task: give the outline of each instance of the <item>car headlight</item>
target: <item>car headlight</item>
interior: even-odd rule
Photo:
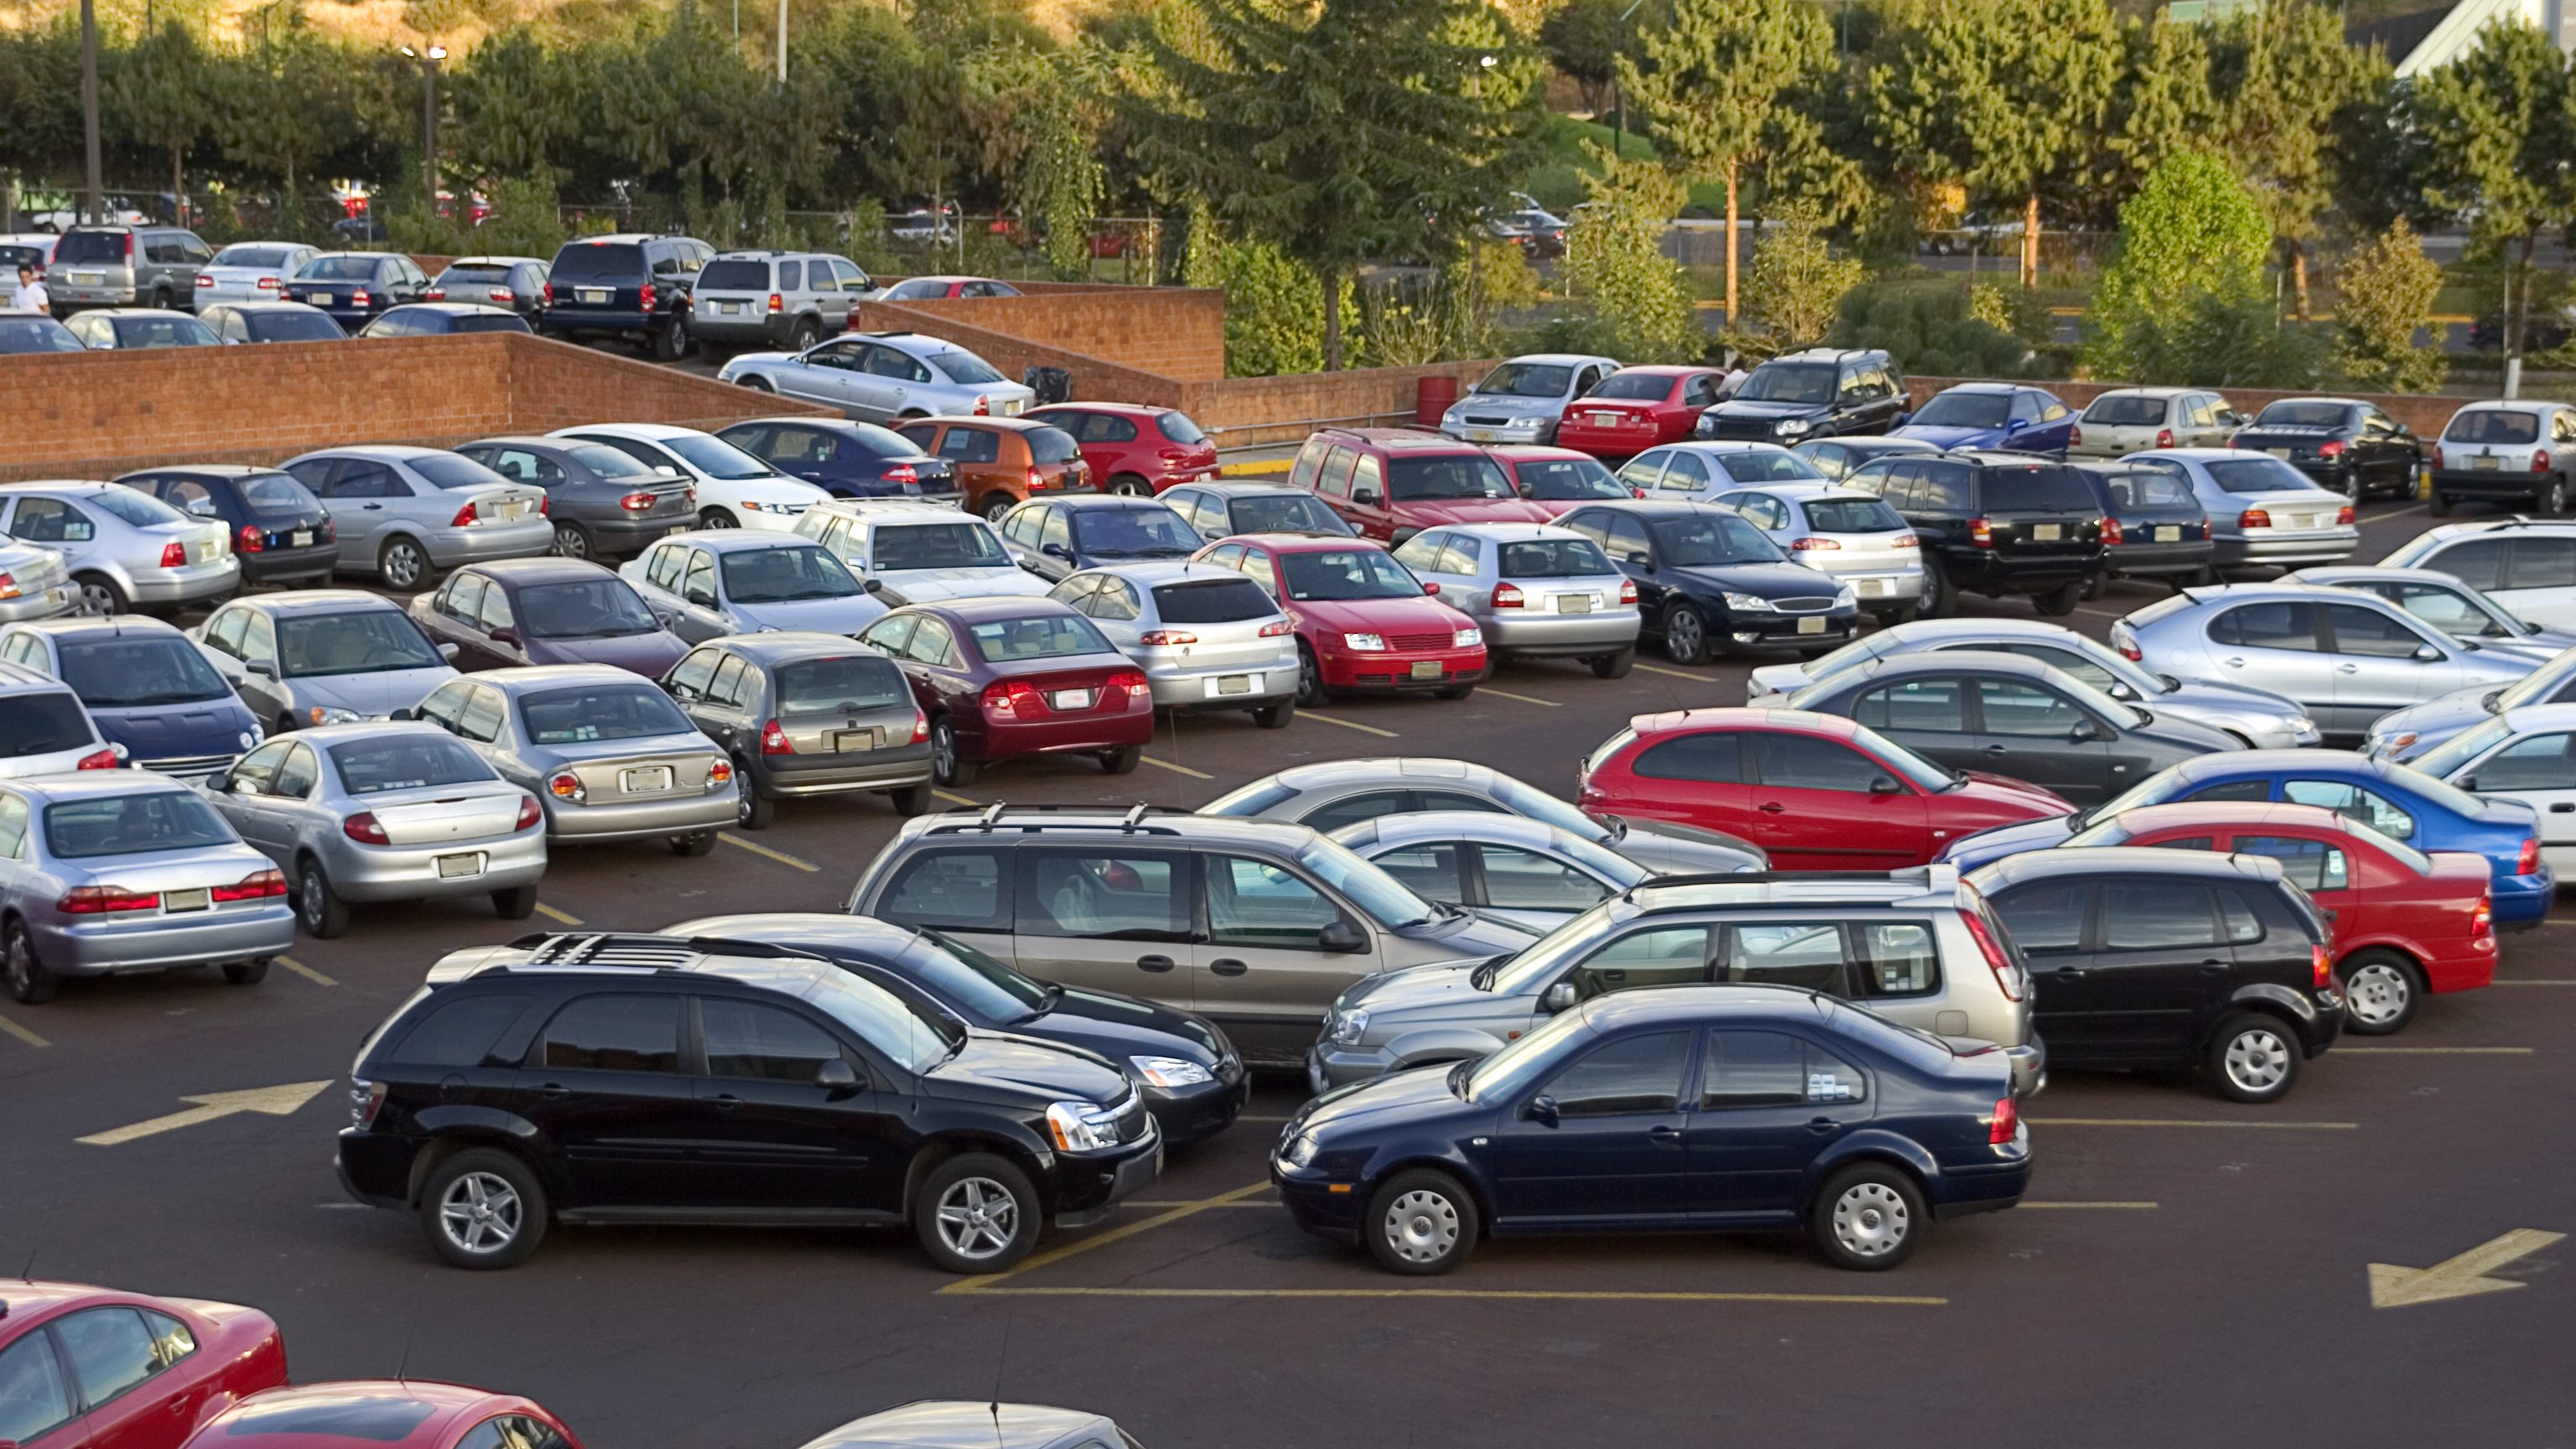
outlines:
[[[1470,626],[1456,630],[1453,636],[1453,647],[1463,648],[1481,645],[1483,641],[1479,627]]]
[[[1164,1056],[1132,1056],[1129,1063],[1137,1076],[1151,1085],[1167,1088],[1204,1084],[1214,1079],[1208,1068],[1189,1060]]]
[[[315,706],[308,710],[309,722],[314,725],[321,725],[364,722],[365,716],[354,710],[332,706]]]
[[[1346,648],[1356,652],[1385,652],[1387,648],[1384,636],[1373,633],[1347,633],[1342,636]]]
[[[1694,437],[1710,437],[1715,435],[1717,424],[1714,415],[1703,412],[1694,425]]]
[[[1856,605],[1857,595],[1853,588],[1847,584],[1838,587],[1835,597],[1835,604],[1837,608]]]
[[[1344,1013],[1336,1013],[1328,1028],[1328,1040],[1333,1046],[1355,1046],[1363,1039],[1370,1017],[1369,1009],[1363,1008]]]
[[[1775,612],[1775,606],[1767,599],[1746,593],[1728,592],[1723,595],[1723,602],[1727,608],[1741,612]]]
[[[1302,1168],[1311,1164],[1318,1151],[1319,1144],[1311,1134],[1299,1133],[1285,1144],[1280,1153],[1281,1160],[1292,1166]]]
[[[1794,436],[1801,435],[1811,430],[1813,424],[1810,420],[1795,418],[1781,418],[1774,423],[1773,429],[1776,434],[1784,436]]]
[[[1091,1103],[1060,1101],[1047,1107],[1046,1121],[1056,1149],[1068,1153],[1094,1153],[1114,1149],[1117,1145],[1115,1111]]]
[[[240,731],[237,736],[237,741],[241,749],[247,751],[256,747],[259,742],[259,738],[257,734],[251,731]]]

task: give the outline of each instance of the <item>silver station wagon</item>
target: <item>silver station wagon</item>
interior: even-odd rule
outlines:
[[[1108,566],[1074,573],[1055,588],[1052,597],[1093,620],[1114,645],[1145,670],[1156,707],[1188,712],[1246,709],[1261,728],[1283,728],[1293,717],[1300,670],[1293,625],[1262,586],[1232,570],[1185,560]]]
[[[1601,678],[1619,678],[1631,671],[1640,621],[1636,587],[1593,541],[1571,530],[1537,524],[1473,524],[1427,528],[1396,549],[1394,557],[1435,589],[1442,601],[1473,618],[1498,663],[1545,656],[1581,659]]]

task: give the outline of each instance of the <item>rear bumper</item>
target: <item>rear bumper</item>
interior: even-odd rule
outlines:
[[[2215,539],[2214,562],[2219,566],[2276,566],[2284,569],[2343,562],[2351,557],[2359,545],[2358,527],[2338,526],[2331,529],[2227,535]]]
[[[1489,650],[1500,649],[1523,655],[1582,655],[1616,651],[1633,646],[1642,623],[1635,607],[1606,609],[1587,614],[1557,615],[1497,610],[1492,617],[1480,621]]]
[[[335,542],[302,548],[270,549],[235,555],[244,582],[262,584],[323,577],[333,571],[339,560],[341,547]]]
[[[238,588],[242,570],[233,556],[228,553],[218,560],[174,569],[157,569],[133,576],[131,594],[133,602],[142,605],[178,605],[222,596]]]
[[[2080,555],[2001,558],[1985,550],[1944,551],[1940,561],[1956,586],[1974,591],[2005,594],[2043,592],[2090,579],[2107,569],[2106,556],[2101,551]]]
[[[353,902],[441,899],[484,894],[537,883],[548,864],[543,824],[511,835],[482,841],[452,842],[437,846],[374,847],[353,845],[333,851],[323,863],[334,892]],[[438,861],[461,855],[482,855],[482,870],[470,876],[442,876]]]
[[[2498,930],[2521,930],[2535,928],[2545,919],[2555,899],[2556,883],[2552,872],[2545,864],[2531,875],[2501,874],[2493,877],[2491,888],[2492,921]]]
[[[2535,498],[2549,486],[2553,476],[2550,472],[2491,470],[2445,470],[2432,471],[2432,487],[2436,493],[2456,499],[2494,498],[2526,500]]]
[[[2107,555],[2111,574],[2122,577],[2146,577],[2195,573],[2209,566],[2215,557],[2214,543],[2204,539],[2186,542],[2133,544],[2110,550]]]
[[[764,306],[756,309],[745,303],[743,312],[728,315],[722,309],[722,303],[701,301],[692,309],[692,327],[701,339],[731,343],[757,341],[786,346],[799,322],[810,318],[813,314],[769,313]],[[828,334],[833,328],[816,318],[817,327]]]
[[[986,760],[1042,753],[1079,753],[1150,744],[1154,725],[1150,701],[1139,701],[1120,714],[1105,714],[1032,722],[984,723],[978,738],[961,738],[960,745],[967,758]]]
[[[799,796],[900,789],[928,781],[931,777],[929,745],[907,742],[882,749],[834,754],[762,755],[749,757],[754,782],[766,795]]]
[[[2016,1205],[2027,1190],[2031,1173],[2027,1128],[2016,1131],[2016,1141],[1989,1149],[1999,1155],[1997,1161],[1970,1165],[1944,1164],[1933,1194],[1932,1213],[1937,1221],[2008,1209]]]
[[[412,1164],[418,1145],[414,1140],[351,1126],[339,1130],[334,1166],[344,1192],[355,1201],[374,1207],[398,1210],[410,1208],[409,1196]]]
[[[468,527],[431,529],[420,538],[434,565],[442,569],[488,560],[536,556],[545,552],[553,545],[553,521],[544,515],[530,515],[517,520],[499,523],[479,523]]]
[[[659,332],[667,323],[667,317],[630,310],[618,310],[602,307],[555,307],[545,308],[540,314],[540,324],[548,331],[569,335],[606,333],[617,334]]]
[[[1554,445],[1584,453],[1603,460],[1624,459],[1665,442],[1660,428],[1649,426],[1623,429],[1599,427],[1569,421],[1560,424]]]
[[[186,916],[151,915],[138,920],[31,918],[29,924],[38,955],[49,971],[70,977],[180,969],[264,959],[291,950],[295,939],[295,917],[285,898],[272,898],[252,908],[233,907]]]
[[[728,788],[701,794],[615,804],[580,805],[546,799],[546,838],[571,843],[594,843],[657,838],[725,828],[736,823],[738,808],[736,792]]]
[[[1275,658],[1267,662],[1235,665],[1146,665],[1154,706],[1179,710],[1228,710],[1255,707],[1296,693],[1300,668],[1293,653],[1283,659]],[[1220,691],[1220,680],[1249,680],[1249,688],[1230,693]]]
[[[78,600],[66,583],[58,581],[44,589],[15,598],[0,601],[0,624],[52,618],[69,611]]]

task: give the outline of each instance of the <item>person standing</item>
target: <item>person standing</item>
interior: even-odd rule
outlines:
[[[35,268],[22,262],[17,269],[17,280],[11,294],[10,306],[14,309],[50,314],[50,297],[46,289],[36,277]]]

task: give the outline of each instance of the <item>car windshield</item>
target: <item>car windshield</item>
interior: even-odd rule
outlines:
[[[517,702],[521,721],[534,745],[556,745],[695,734],[693,725],[662,692],[639,682],[579,686],[531,692]]]
[[[347,334],[336,321],[325,312],[299,307],[291,310],[259,311],[246,314],[244,320],[249,334],[254,342],[265,343],[329,340],[345,340]]]
[[[1613,575],[1618,572],[1598,546],[1583,537],[1505,542],[1499,548],[1498,573],[1502,579],[1596,577]]]
[[[741,481],[782,476],[766,463],[722,440],[704,434],[687,434],[653,440],[660,446],[675,454],[707,477],[723,481]]]
[[[510,480],[479,463],[454,454],[428,454],[405,460],[412,470],[442,491],[510,486]]]
[[[2335,428],[2345,427],[2349,420],[2350,407],[2341,403],[2316,401],[2282,401],[2266,406],[2251,426],[2258,429],[2276,425]]]
[[[1583,1012],[1569,1010],[1556,1015],[1537,1028],[1466,1068],[1463,1080],[1464,1094],[1469,1100],[1483,1102],[1511,1097],[1535,1083],[1540,1076],[1594,1034]]]
[[[2225,493],[2240,494],[2303,491],[2322,493],[2327,492],[2285,461],[2266,455],[2205,462],[2200,466]]]
[[[0,354],[18,354],[48,352],[78,352],[86,349],[68,328],[49,318],[35,315],[15,316],[0,315]]]
[[[80,701],[71,693],[60,689],[12,696],[0,713],[0,758],[15,758],[66,751],[93,745],[99,740]]]
[[[631,480],[640,483],[658,481],[663,478],[642,462],[617,449],[594,443],[575,443],[564,448],[565,455],[588,469],[603,481],[620,482]]]
[[[174,634],[153,633],[127,637],[62,639],[57,645],[61,678],[92,709],[177,704],[231,698],[232,690],[195,645]]]
[[[1888,504],[1876,499],[1813,499],[1804,504],[1810,528],[1822,533],[1866,534],[1899,531],[1906,527],[1902,519]]]
[[[1624,400],[1662,401],[1670,395],[1677,380],[1673,375],[1630,370],[1613,373],[1585,396],[1591,398]]]
[[[939,933],[925,930],[919,933],[919,942],[901,954],[901,970],[939,994],[961,1003],[970,1013],[989,1019],[1016,1021],[1035,1014],[1051,1000],[1057,990],[1023,975],[980,950]]]
[[[1010,567],[1010,558],[988,525],[970,521],[895,525],[880,524],[874,529],[869,545],[869,567],[881,571],[968,567]]]
[[[329,746],[326,750],[347,794],[365,795],[398,790],[441,787],[497,781],[498,777],[490,765],[466,745],[435,729],[347,741]]]
[[[1784,449],[1765,447],[1729,451],[1716,455],[1714,460],[1734,482],[1748,483],[1822,481],[1823,475],[1807,460]]]
[[[1145,506],[1073,510],[1073,532],[1083,554],[1109,558],[1187,557],[1203,542],[1167,505],[1153,504]]]
[[[1514,466],[1524,497],[1544,501],[1577,501],[1627,498],[1631,491],[1617,482],[1605,465],[1593,458],[1522,461]]]
[[[2114,426],[2141,426],[2160,425],[2165,421],[2167,402],[2165,398],[2129,393],[2114,393],[2097,397],[2083,412],[2081,421]]]
[[[2546,699],[2576,676],[2576,654],[2561,653],[2549,663],[2516,681],[2492,697],[2489,712],[2499,712]]]
[[[1038,427],[1026,430],[1022,436],[1030,450],[1032,461],[1038,464],[1050,464],[1068,462],[1079,456],[1079,447],[1070,433],[1056,427]]]
[[[2540,420],[2536,414],[2519,410],[2497,409],[2464,409],[2453,418],[2442,436],[2445,441],[2473,444],[2526,445],[2538,441]]]
[[[1278,556],[1282,578],[1291,600],[1303,602],[1328,602],[1420,596],[1423,592],[1421,582],[1381,550],[1352,548],[1290,552]]]
[[[296,281],[370,281],[374,279],[380,265],[379,258],[361,254],[317,256],[309,260],[296,274]]]
[[[513,599],[516,615],[528,636],[545,639],[623,637],[656,632],[662,626],[632,587],[615,576],[532,585],[520,588]]]
[[[220,266],[273,269],[283,266],[294,251],[292,247],[261,244],[236,243],[225,247],[214,255],[212,265]]]
[[[165,315],[126,315],[112,319],[111,326],[118,349],[133,350],[221,345],[213,333],[194,317],[174,313]]]
[[[898,997],[875,985],[843,972],[819,974],[801,999],[828,1014],[882,1054],[914,1073],[925,1071],[949,1055],[957,1042],[907,1007]]]
[[[1831,403],[1836,393],[1837,368],[1831,365],[1766,363],[1749,375],[1735,396],[1738,400],[1809,404]]]
[[[131,233],[120,230],[75,230],[62,233],[53,258],[57,267],[77,264],[126,263],[134,243]]]
[[[1542,398],[1562,397],[1567,391],[1573,374],[1572,367],[1565,364],[1506,362],[1473,387],[1473,395]]]
[[[284,678],[327,676],[441,667],[446,661],[404,613],[389,607],[323,615],[288,617],[276,622],[278,656]]]
[[[1319,840],[1299,850],[1297,860],[1322,884],[1344,897],[1381,927],[1400,928],[1428,923],[1448,913],[1412,892],[1385,871],[1333,841]]]
[[[984,385],[1007,382],[1006,378],[975,354],[954,348],[929,352],[921,359],[931,364],[955,383],[970,385]]]
[[[1300,493],[1238,497],[1229,502],[1226,529],[1232,533],[1309,532],[1350,535],[1353,530],[1315,496]]]
[[[1587,841],[1599,841],[1608,834],[1604,827],[1567,802],[1510,777],[1498,775],[1492,788],[1492,798],[1514,813],[1565,831]]]
[[[128,524],[141,528],[187,522],[186,516],[157,498],[132,489],[111,488],[94,495],[88,500],[104,511]]]
[[[2447,777],[2497,744],[2512,737],[2513,731],[2504,717],[2496,715],[2426,751],[2409,762],[2415,768],[2437,779]]]
[[[1117,652],[1091,622],[1077,615],[1065,614],[972,623],[968,630],[981,656],[989,663],[1006,663]]]
[[[1491,457],[1478,452],[1426,458],[1394,458],[1388,469],[1390,500],[1401,502],[1510,498],[1514,496],[1507,476]]]
[[[2002,428],[2009,417],[2010,395],[1999,393],[1972,393],[1953,390],[1935,396],[1911,420],[1914,425],[1989,429]]]
[[[323,512],[318,499],[291,475],[280,472],[246,475],[235,484],[245,506],[251,513],[276,516],[298,515],[309,516]]]
[[[209,849],[238,843],[238,839],[203,799],[192,792],[164,790],[48,804],[42,813],[49,852],[59,859],[83,859],[136,854]]]
[[[842,562],[817,545],[789,546],[732,551],[720,555],[725,594],[729,602],[740,604],[773,603],[856,596],[864,590]]]
[[[1731,565],[1784,561],[1785,555],[1769,538],[1748,521],[1731,514],[1710,513],[1654,521],[1652,530],[1661,562],[1669,566],[1686,567]]]
[[[783,716],[824,713],[849,713],[893,707],[909,698],[909,686],[893,661],[878,655],[852,654],[794,660],[776,667],[775,677],[778,712]]]

